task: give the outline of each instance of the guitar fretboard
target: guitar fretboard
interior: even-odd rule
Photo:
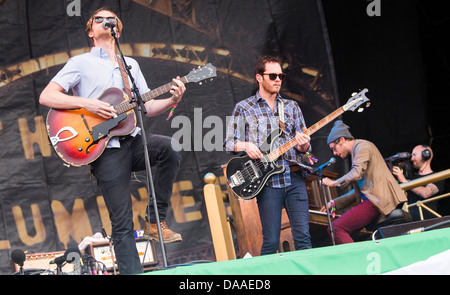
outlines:
[[[302,132],[303,133],[309,135],[309,136],[316,132],[333,120],[335,119],[344,113],[344,111],[343,107],[341,107],[336,110],[319,121],[307,129]],[[275,150],[268,154],[268,157],[270,161],[274,161],[279,157],[292,148],[297,144],[295,138],[294,138],[289,141]]]
[[[147,102],[157,97],[170,91],[172,86],[177,84],[173,81],[166,84],[141,95],[143,102]],[[137,107],[137,103],[135,102],[130,102],[130,100],[127,100],[115,106],[114,107],[117,112],[117,114],[120,114],[128,111]],[[184,84],[188,83],[187,76],[185,76],[180,79]]]

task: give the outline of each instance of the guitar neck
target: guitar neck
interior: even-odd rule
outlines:
[[[307,129],[301,132],[310,136],[335,119],[341,115],[345,112],[342,106],[336,110],[319,121]],[[292,148],[296,145],[297,145],[295,138],[294,138],[289,141],[283,145],[268,154],[268,157],[270,161],[274,161],[279,157]]]
[[[141,95],[142,99],[144,103],[149,101],[157,97],[170,91],[172,86],[177,85],[176,83],[172,81],[166,84]],[[114,107],[118,114],[124,113],[128,111],[137,107],[137,103],[136,102],[132,102],[129,100],[127,100],[115,106]],[[185,76],[180,79],[183,83],[187,84],[188,82],[187,77]]]

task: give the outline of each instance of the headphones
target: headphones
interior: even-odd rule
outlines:
[[[424,144],[424,145],[421,146],[425,148],[422,152],[421,157],[422,155],[422,160],[425,161],[429,160],[431,157],[431,152],[429,148],[429,146]]]

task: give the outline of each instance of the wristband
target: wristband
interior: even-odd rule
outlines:
[[[332,207],[331,210],[332,219],[333,218],[335,218],[335,214],[336,208],[334,200],[331,200],[330,202]]]
[[[169,103],[171,107],[171,109],[168,116],[166,120],[169,120],[173,114],[175,109],[177,106],[176,102],[174,105],[172,98],[171,96],[169,99]]]

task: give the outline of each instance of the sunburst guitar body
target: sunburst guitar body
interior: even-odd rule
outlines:
[[[94,161],[102,154],[111,138],[114,136],[124,136],[130,134],[136,127],[136,116],[134,110],[138,104],[134,100],[130,100],[120,88],[112,87],[105,90],[98,99],[108,103],[116,110],[117,117],[106,119],[91,113],[84,109],[50,109],[47,118],[46,125],[49,138],[52,145],[55,151],[60,158],[68,164],[74,166],[81,166],[86,165]],[[216,76],[216,69],[212,64],[208,64],[200,68],[193,70],[187,75],[179,79],[184,83],[198,83]],[[156,97],[170,91],[175,82],[171,82],[141,95],[144,102],[150,101]]]

